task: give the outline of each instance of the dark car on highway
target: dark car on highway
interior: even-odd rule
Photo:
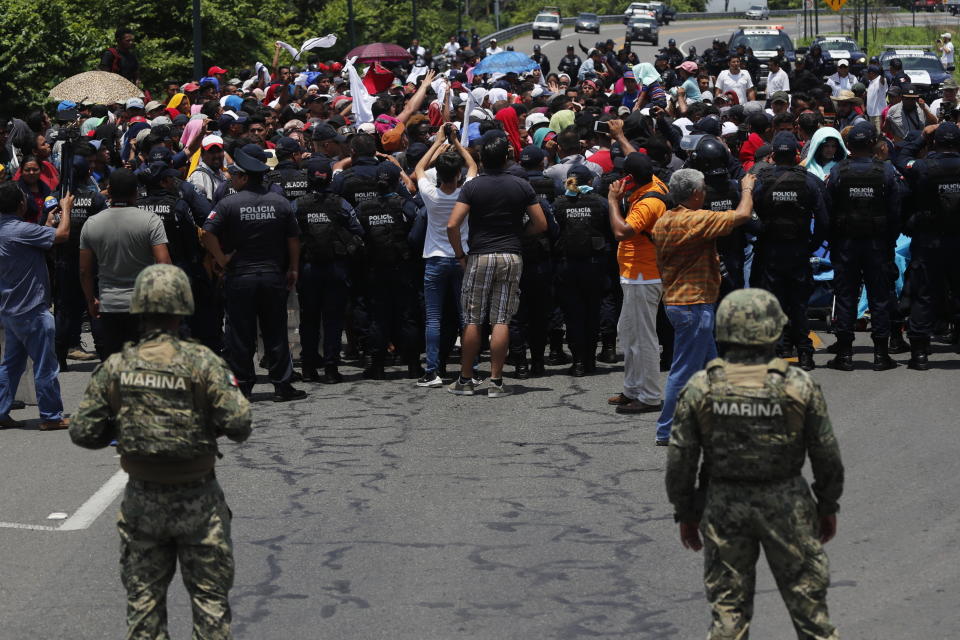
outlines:
[[[594,13],[580,13],[575,24],[575,33],[587,32],[599,34],[600,28],[600,23],[598,15]]]
[[[625,44],[629,44],[633,41],[642,41],[649,42],[655,46],[659,45],[659,27],[655,16],[652,13],[648,15],[635,15],[629,19],[626,30],[625,40]]]

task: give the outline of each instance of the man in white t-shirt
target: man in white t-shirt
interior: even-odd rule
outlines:
[[[779,59],[775,58],[768,59],[768,66],[769,72],[767,78],[767,82],[765,90],[767,97],[781,91],[789,93],[790,89],[790,82],[787,73],[781,68]]]
[[[946,32],[941,35],[937,42],[939,51],[941,52],[941,57],[940,59],[945,69],[949,71],[953,69],[954,65],[954,46],[952,43],[952,36],[950,32]]]
[[[739,104],[743,104],[749,100],[756,100],[756,95],[752,79],[748,71],[741,69],[741,61],[738,56],[734,55],[729,58],[729,66],[727,70],[721,71],[717,78],[716,82],[717,94],[722,95],[728,91],[732,91],[738,96]]]
[[[426,372],[417,382],[418,387],[440,387],[444,384],[439,374],[444,370],[445,355],[441,358],[441,329],[445,302],[451,296],[456,303],[459,317],[461,284],[463,271],[448,238],[446,230],[448,220],[460,194],[462,169],[466,165],[467,171],[464,182],[477,176],[477,165],[461,144],[455,127],[449,123],[437,134],[433,144],[414,169],[414,177],[425,206],[427,219],[423,256],[425,260],[424,279],[424,293],[426,313]],[[460,228],[463,250],[467,251],[468,224],[465,220]],[[432,180],[427,171],[433,164],[437,177]],[[462,318],[457,318],[458,330],[462,325]]]
[[[485,55],[488,56],[503,52],[504,50],[497,45],[497,41],[495,39],[491,39],[488,46],[485,51]]]
[[[857,78],[849,74],[849,61],[846,59],[839,59],[837,63],[837,72],[826,79],[826,84],[830,86],[833,98],[839,96],[841,91],[848,90],[852,90],[854,84],[858,82]]]
[[[445,43],[442,49],[442,52],[445,57],[449,59],[452,59],[460,49],[460,45],[457,41],[455,36],[450,36],[449,41]]]

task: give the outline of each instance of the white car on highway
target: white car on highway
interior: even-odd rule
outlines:
[[[532,26],[532,35],[533,39],[537,39],[541,37],[550,37],[557,39],[561,39],[562,26],[561,19],[559,15],[552,13],[541,13],[536,16]]]
[[[748,19],[764,20],[769,18],[769,10],[767,6],[753,5],[745,12],[745,17]]]

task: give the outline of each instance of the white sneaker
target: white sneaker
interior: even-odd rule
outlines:
[[[423,377],[417,380],[416,385],[417,387],[430,388],[438,388],[443,386],[443,380],[434,372],[426,372]]]
[[[499,384],[493,381],[488,379],[489,388],[487,392],[487,396],[493,398],[507,396],[512,394],[512,390],[501,381]]]
[[[447,391],[455,395],[472,396],[477,388],[481,386],[484,382],[476,378],[473,378],[463,383],[460,382],[460,377],[458,374],[453,382],[446,387]]]

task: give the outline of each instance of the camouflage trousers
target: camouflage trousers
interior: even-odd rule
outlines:
[[[826,599],[829,576],[828,560],[817,537],[818,521],[815,504],[805,481],[800,477],[786,481],[764,485],[710,482],[701,524],[705,555],[704,581],[707,598],[712,607],[712,622],[707,640],[747,640],[752,617],[757,563],[761,546],[800,640],[835,640],[840,637],[829,620]]]
[[[231,515],[219,484],[213,478],[206,482],[185,486],[148,484],[131,480],[127,485],[118,520],[118,527],[121,540],[121,578],[127,593],[127,640],[168,640],[166,600],[168,587],[174,575],[178,560],[184,584],[192,602],[193,640],[225,640],[231,638],[228,593],[233,584],[234,566],[230,531]]]

